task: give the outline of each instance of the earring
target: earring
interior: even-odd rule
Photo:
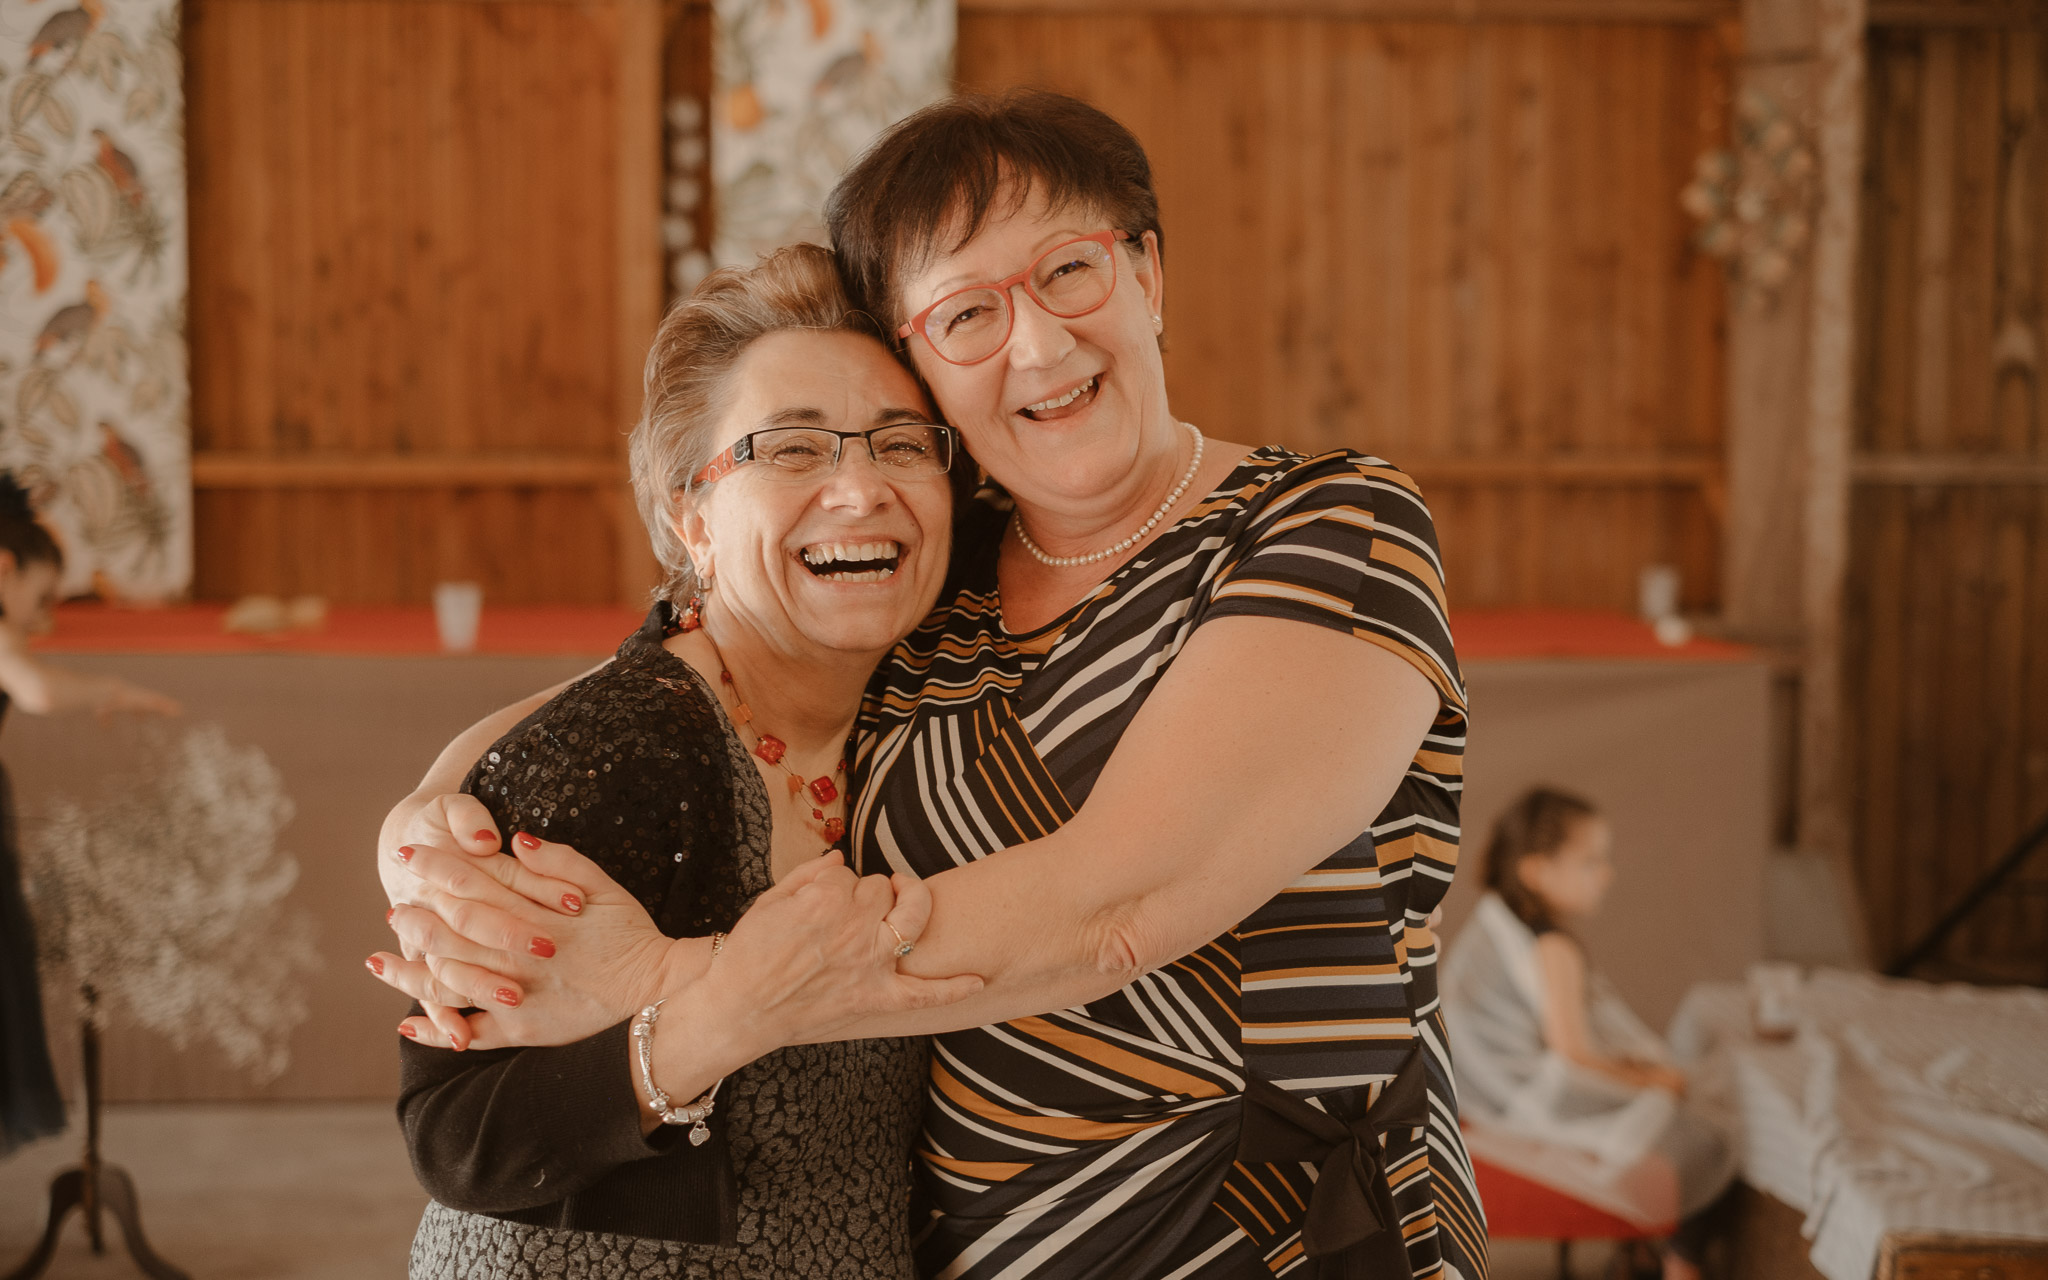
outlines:
[[[1152,318],[1155,330],[1155,334],[1163,334],[1163,320],[1162,316],[1155,314]]]
[[[702,627],[702,598],[694,595],[688,601],[678,625],[679,632],[686,633],[698,630]]]

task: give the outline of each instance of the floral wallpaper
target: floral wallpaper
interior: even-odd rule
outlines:
[[[178,0],[19,0],[0,0],[0,336],[0,467],[14,472],[66,549],[66,589],[129,598],[157,598],[183,591],[191,576],[183,108]]]
[[[711,256],[723,265],[750,264],[758,253],[797,240],[824,241],[821,205],[840,173],[881,129],[950,91],[956,24],[955,0],[714,0],[714,76],[711,163],[718,226]]]

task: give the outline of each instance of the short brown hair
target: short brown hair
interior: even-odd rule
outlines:
[[[1000,95],[958,94],[916,112],[886,131],[845,173],[828,198],[825,220],[852,298],[894,330],[901,321],[896,300],[901,281],[942,252],[955,251],[973,238],[992,217],[1012,213],[1036,190],[1055,208],[1083,207],[1106,216],[1113,228],[1130,232],[1132,249],[1142,251],[1142,233],[1150,231],[1164,244],[1149,162],[1136,136],[1109,115],[1076,98],[1043,90],[1015,90]]]
[[[632,432],[629,447],[631,474],[637,503],[665,577],[656,596],[679,605],[700,588],[673,517],[676,497],[712,458],[712,426],[728,406],[729,373],[750,344],[770,334],[787,330],[845,331],[881,339],[872,318],[849,305],[830,250],[811,244],[796,244],[774,251],[750,268],[724,268],[713,272],[667,314],[654,337],[645,369],[643,411]]]
[[[1535,787],[1518,799],[1497,819],[1485,856],[1485,887],[1495,892],[1522,922],[1538,933],[1560,926],[1550,909],[1520,878],[1518,867],[1526,857],[1555,855],[1569,839],[1574,824],[1599,814],[1593,803],[1579,796],[1549,787]]]

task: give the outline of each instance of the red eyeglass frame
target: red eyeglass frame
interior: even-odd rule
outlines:
[[[1012,288],[1022,283],[1033,303],[1049,314],[1061,318],[1075,318],[1089,314],[1103,306],[1115,292],[1114,274],[1110,289],[1099,303],[1080,311],[1058,312],[1043,301],[1029,283],[1030,274],[1045,258],[1071,245],[1084,242],[1099,243],[1113,255],[1115,243],[1134,239],[1132,232],[1111,229],[1061,242],[1038,254],[1023,270],[1000,281],[965,286],[943,296],[915,315],[898,329],[897,338],[905,342],[914,334],[922,334],[935,355],[949,363],[961,366],[976,364],[990,358],[1000,350],[1014,327],[1016,308],[1010,305],[1008,315],[1009,325],[1002,338],[988,354],[973,360],[955,360],[942,353],[923,328],[931,313],[952,299],[965,293],[988,289],[1008,299]]]

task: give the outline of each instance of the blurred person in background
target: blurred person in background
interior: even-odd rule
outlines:
[[[173,716],[181,710],[174,700],[114,676],[81,674],[39,660],[29,649],[29,639],[51,630],[63,564],[62,552],[52,535],[35,517],[27,495],[11,477],[0,472],[0,720],[11,706],[38,716],[90,711],[104,718],[123,712]],[[22,1144],[64,1130],[65,1115],[49,1057],[41,1003],[33,926],[23,894],[13,795],[4,770],[0,768],[0,1156]]]
[[[1638,1019],[1601,975],[1590,969],[1584,948],[1570,930],[1597,914],[1613,879],[1611,826],[1589,801],[1557,790],[1538,787],[1520,798],[1500,816],[1486,851],[1484,897],[1445,955],[1444,1004],[1456,1046],[1461,1094],[1471,1114],[1510,1133],[1593,1154],[1619,1177],[1651,1154],[1666,1160],[1677,1178],[1680,1227],[1665,1248],[1662,1267],[1666,1280],[1697,1280],[1716,1205],[1735,1177],[1735,1150],[1716,1124],[1682,1102],[1687,1083],[1661,1040]]]

